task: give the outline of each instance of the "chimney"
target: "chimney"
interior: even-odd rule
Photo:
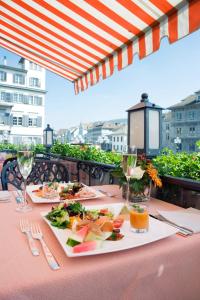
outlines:
[[[3,65],[7,65],[7,57],[5,55],[3,58]]]

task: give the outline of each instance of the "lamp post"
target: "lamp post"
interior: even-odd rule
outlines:
[[[49,152],[53,144],[54,140],[54,132],[52,128],[51,129],[49,124],[48,123],[46,129],[43,130],[43,145],[46,147],[46,151]]]
[[[181,149],[181,138],[180,138],[177,136],[174,140],[174,142],[176,146],[176,152],[179,152]]]
[[[131,146],[136,145],[139,154],[144,153],[148,157],[152,157],[158,155],[161,147],[162,142],[161,138],[162,130],[162,110],[163,108],[150,102],[149,103],[148,94],[144,93],[141,96],[141,100],[139,103],[127,110],[128,114],[128,145]]]

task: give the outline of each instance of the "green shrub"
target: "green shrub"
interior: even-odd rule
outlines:
[[[107,164],[113,164],[117,165],[120,163],[121,159],[121,155],[117,153],[110,152],[106,152],[102,150],[96,148],[92,146],[83,145],[76,145],[64,144],[57,142],[56,142],[51,149],[51,152],[55,154],[59,154],[62,156],[72,157],[78,159],[83,160],[94,161]]]
[[[199,152],[189,153],[183,152],[173,153],[173,151],[165,148],[162,153],[162,154],[153,159],[153,163],[156,168],[158,169],[159,175],[163,176],[164,175],[170,175],[175,177],[190,178],[188,179],[199,180],[200,182],[200,154]]]

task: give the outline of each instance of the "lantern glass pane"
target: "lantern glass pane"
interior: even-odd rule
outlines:
[[[130,146],[136,145],[135,146],[139,149],[144,149],[144,111],[142,110],[138,110],[140,111],[135,111],[130,113]]]
[[[151,110],[149,110],[149,149],[159,149],[159,111]]]
[[[46,139],[46,144],[51,146],[53,142],[52,139],[53,141],[52,134],[53,134],[52,131],[47,131],[47,136],[46,137],[47,141]]]

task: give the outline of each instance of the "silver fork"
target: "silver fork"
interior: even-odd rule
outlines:
[[[40,255],[39,254],[39,251],[35,244],[35,243],[31,235],[31,231],[30,226],[28,220],[22,219],[20,219],[20,228],[22,232],[22,233],[26,234],[29,244],[29,246],[33,255],[36,256]]]
[[[41,243],[45,256],[50,267],[54,270],[60,269],[60,267],[58,263],[57,262],[49,249],[46,244],[43,238],[43,235],[39,225],[37,224],[31,224],[31,232],[32,236],[34,239],[38,239]]]

